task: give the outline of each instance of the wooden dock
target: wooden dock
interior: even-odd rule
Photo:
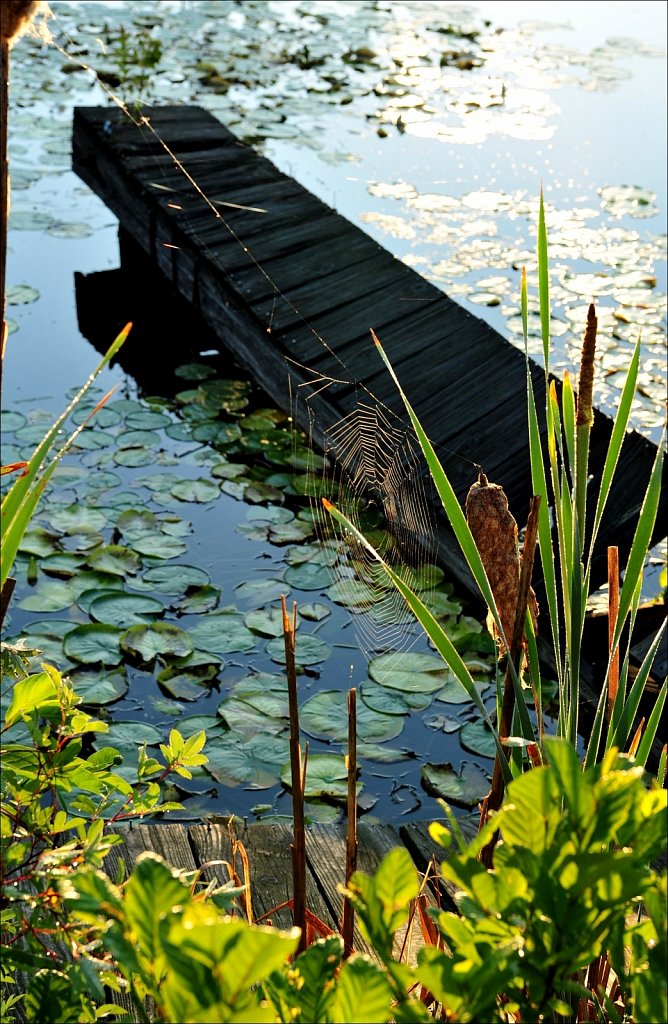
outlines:
[[[315,397],[319,421],[333,425],[355,407],[357,379],[399,415],[404,413],[394,386],[369,341],[369,326],[376,330],[433,443],[483,466],[488,478],[503,485],[518,523],[526,521],[531,488],[528,472],[525,359],[523,353],[436,288],[234,136],[207,111],[193,106],[149,108],[143,113],[192,177],[192,185],[148,126],[136,127],[119,109],[77,108],[73,122],[73,168],[118,217],[122,228],[132,236],[184,298],[200,311],[224,348],[245,365],[279,406],[289,408],[287,359],[309,368],[311,374],[290,363],[290,374],[307,382],[320,375],[341,380]],[[606,546],[617,544],[622,560],[629,550],[656,446],[636,432],[627,434],[602,526],[592,574],[595,584],[606,579]],[[446,526],[439,538],[441,560],[449,575],[471,594],[471,576]],[[592,494],[596,493],[613,421],[597,411],[591,450]],[[446,455],[447,471],[461,500],[476,476],[471,463]],[[539,410],[544,406],[544,373],[535,363],[531,367]],[[665,534],[668,506],[665,490],[655,540]],[[215,204],[206,205],[199,189]]]

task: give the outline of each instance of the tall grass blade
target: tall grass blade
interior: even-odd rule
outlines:
[[[653,662],[662,640],[666,625],[664,621],[646,654],[636,677],[625,701],[619,718],[614,728],[610,730],[605,749],[609,749],[613,746],[623,750],[627,744]]]
[[[635,763],[645,767],[652,748],[666,700],[668,684],[665,679],[653,707],[647,725],[635,757]]]
[[[544,205],[543,191],[541,187],[539,206],[539,214],[537,240],[538,274],[540,315],[545,374],[547,379],[549,372],[550,340],[550,309],[549,286],[548,249]]]
[[[456,676],[480,712],[487,727],[491,730],[500,759],[508,765],[497,732],[492,723],[484,703],[463,660],[438,622],[417,595],[385,561],[348,518],[330,502],[323,498],[322,503],[326,510],[344,529],[352,534],[355,538],[381,566],[390,580],[403,597],[411,610],[448,666]],[[506,781],[510,781],[509,773]]]

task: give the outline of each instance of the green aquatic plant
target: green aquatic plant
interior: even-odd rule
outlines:
[[[534,494],[540,499],[537,511],[538,546],[547,596],[553,659],[557,674],[559,705],[557,733],[575,746],[578,741],[582,634],[591,586],[592,562],[598,531],[606,506],[628,422],[638,377],[640,339],[635,346],[608,446],[591,526],[586,521],[586,513],[596,328],[595,313],[591,306],[584,342],[578,404],[568,377],[564,381],[560,408],[556,388],[549,378],[550,336],[549,279],[545,214],[541,195],[538,228],[538,270],[540,315],[546,387],[547,459],[542,448],[537,408],[527,351],[528,457]],[[654,529],[660,496],[663,449],[659,444],[625,569],[618,607],[614,613],[609,658],[594,722],[587,741],[586,764],[591,764],[612,747],[626,748],[630,741],[638,707],[664,630],[656,635],[633,682],[629,672],[629,650],[641,590],[643,570]],[[521,684],[518,661],[509,658],[508,684],[513,688],[516,707],[513,736],[499,736],[461,656],[427,605],[333,502],[323,499],[323,503],[344,534],[348,533],[379,563],[425,630],[430,640],[465,688],[494,737],[499,767],[506,782],[522,767],[522,750],[527,764],[534,745],[542,743],[541,698],[543,683],[533,617],[528,611],[524,622],[530,683],[528,691]],[[505,650],[511,646],[480,551],[446,472],[403,389],[379,340],[373,335],[376,348],[399,391],[448,520],[492,618]],[[665,681],[634,752],[638,764],[646,765],[666,698]],[[612,682],[613,666],[626,625],[629,637],[616,686]],[[522,273],[521,306],[526,347],[528,339],[528,304],[526,274]],[[539,715],[535,727],[529,713],[527,691],[535,700]],[[502,745],[511,745],[514,753],[509,765]],[[603,739],[606,706],[610,708],[609,727]]]

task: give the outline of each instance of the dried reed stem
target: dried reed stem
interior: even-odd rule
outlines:
[[[501,741],[509,737],[512,729],[512,721],[515,703],[515,691],[512,674],[512,665],[519,675],[523,648],[525,624],[531,589],[530,585],[538,530],[540,496],[536,495],[531,500],[522,554],[516,611],[504,681],[504,690],[500,720],[498,730]],[[504,793],[503,770],[498,752],[495,757],[491,790],[487,800],[486,811],[494,811],[500,808]],[[498,831],[481,852],[481,861],[491,869],[494,849],[498,837]]]
[[[608,555],[608,632],[609,654],[613,653],[613,646],[615,627],[619,609],[619,554],[617,546],[610,546],[607,551]],[[608,723],[610,723],[619,685],[619,644],[617,644],[610,662],[608,681]]]
[[[293,872],[293,922],[301,931],[298,949],[298,954],[306,949],[307,936],[306,925],[306,865],[304,807],[305,764],[302,763],[302,755],[299,740],[299,723],[297,685],[295,655],[297,604],[293,603],[292,622],[288,614],[285,596],[281,596],[289,707],[290,731],[290,751],[293,819],[293,841],[291,845]]]
[[[345,880],[346,887],[357,866],[357,772],[356,749],[356,688],[351,688],[348,693],[348,743],[347,766],[348,773],[347,806],[347,828]],[[349,957],[353,951],[354,910],[348,898],[344,896],[341,931],[344,944],[344,957]]]

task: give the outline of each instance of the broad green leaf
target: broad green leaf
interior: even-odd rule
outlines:
[[[201,568],[189,565],[175,564],[176,565],[155,566],[145,571],[140,579],[134,579],[127,582],[134,589],[155,591],[169,595],[183,595],[192,587],[197,587],[209,584],[210,580],[208,573]]]
[[[260,789],[269,788],[277,784],[280,770],[288,755],[288,743],[286,739],[263,735],[251,738],[246,737],[242,739],[226,734],[215,744],[209,744],[207,771],[221,784],[231,786],[242,785],[252,789]]]
[[[298,633],[296,638],[295,653],[295,660],[297,665],[308,665],[317,664],[326,660],[332,653],[331,646],[316,636]],[[267,643],[266,649],[273,661],[283,665],[286,661],[283,637],[277,637]]]
[[[25,715],[31,715],[35,710],[41,713],[50,712],[59,707],[56,686],[50,675],[46,671],[30,676],[15,683],[12,690],[12,697],[5,716],[5,725],[9,726],[18,721]]]
[[[346,961],[338,979],[331,1008],[331,1020],[336,1024],[374,1024],[391,1020],[393,1015],[393,992],[386,973],[376,964],[362,957],[354,957]]]
[[[482,720],[478,719],[464,725],[459,732],[459,739],[463,748],[466,750],[484,757],[494,758],[496,750],[493,734]]]
[[[36,590],[29,594],[19,602],[19,607],[26,610],[36,612],[57,612],[69,607],[73,604],[75,599],[73,590],[69,583],[53,581],[55,582],[45,582],[39,585]]]
[[[243,618],[232,606],[213,613],[209,614],[189,631],[190,636],[195,646],[203,650],[221,654],[252,649],[256,643],[256,636],[244,625]]]
[[[143,623],[162,613],[164,609],[162,602],[143,594],[125,593],[120,591],[103,593],[91,601],[88,608],[89,615],[96,621],[105,623],[124,628]]]
[[[141,563],[139,556],[129,548],[124,546],[111,544],[97,549],[88,556],[88,563],[94,570],[121,576],[137,573]]]
[[[101,624],[80,625],[67,634],[63,642],[64,652],[69,659],[87,664],[99,664],[109,666],[116,666],[121,660],[120,640],[121,630],[112,625]]]
[[[128,682],[124,668],[117,671],[105,674],[98,672],[76,672],[69,677],[75,691],[82,699],[86,705],[108,705],[124,697],[128,690]]]
[[[314,695],[301,705],[299,715],[301,728],[311,737],[346,742],[348,734],[347,692],[342,690],[327,690]],[[361,701],[357,706],[356,722],[358,740],[381,742],[394,738],[400,734],[404,724],[401,716],[380,713],[369,708]]]
[[[441,658],[434,655],[410,652],[389,652],[369,661],[369,676],[383,686],[398,690],[403,693],[410,692],[425,694],[433,693],[443,687],[450,675],[448,668]]]
[[[121,647],[126,652],[139,657],[147,663],[152,662],[157,656],[185,657],[193,651],[194,645],[191,635],[171,623],[157,622],[150,624],[133,626],[126,630],[120,638]]]
[[[323,754],[315,753],[309,755],[307,763],[305,791],[305,797],[309,799],[324,797],[339,801],[345,801],[347,797],[347,770],[344,758],[333,754]],[[287,762],[280,771],[280,780],[286,788],[291,789],[291,766]],[[362,789],[362,783],[357,782],[357,793]]]
[[[442,798],[459,807],[475,807],[490,791],[490,781],[488,775],[476,764],[464,761],[458,773],[451,763],[439,764],[426,763],[422,769],[422,784],[426,791],[434,796]]]
[[[404,692],[398,689],[384,686],[371,680],[362,683],[359,692],[360,698],[365,705],[373,711],[391,715],[405,715],[414,710],[423,710],[431,704],[432,695],[408,690]]]

